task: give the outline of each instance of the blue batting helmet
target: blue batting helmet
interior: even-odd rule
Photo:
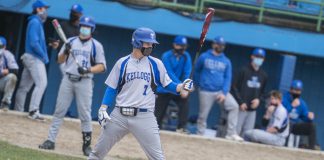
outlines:
[[[0,46],[3,47],[7,45],[6,39],[2,36],[0,36]]]
[[[83,16],[80,18],[80,22],[79,25],[82,26],[87,26],[92,28],[92,32],[95,30],[96,26],[96,24],[93,18],[89,16]]]
[[[213,43],[215,43],[221,45],[225,45],[226,43],[223,37],[222,36],[218,36],[213,39]]]
[[[82,15],[83,11],[83,7],[79,4],[74,4],[73,6],[72,4],[71,11],[78,13],[81,13]]]
[[[257,48],[253,50],[252,55],[254,56],[261,57],[265,57],[266,55],[266,51],[264,49],[260,48]]]
[[[292,84],[291,85],[292,90],[293,89],[302,90],[303,88],[303,82],[300,80],[293,80]]]
[[[172,43],[179,45],[187,45],[187,38],[183,36],[177,36],[174,38],[174,42]]]
[[[150,28],[146,28],[142,27],[144,28],[139,28],[137,29],[133,32],[131,44],[132,44],[134,48],[136,48],[140,49],[142,46],[142,42],[152,43],[155,44],[159,44],[156,40],[156,36],[155,32],[151,29]]]

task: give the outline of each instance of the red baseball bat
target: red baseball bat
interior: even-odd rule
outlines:
[[[200,54],[201,50],[202,47],[206,38],[207,33],[213,16],[215,11],[213,8],[208,8],[207,13],[205,17],[205,18],[201,34],[200,36],[199,45],[196,53],[195,56],[192,67],[191,75],[190,77],[192,78],[194,70],[194,66]]]

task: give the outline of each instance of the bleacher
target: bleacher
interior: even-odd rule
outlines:
[[[151,6],[171,9],[180,12],[184,11],[188,11],[191,13],[203,13],[208,7],[212,7],[216,9],[216,13],[219,17],[230,20],[247,22],[248,23],[265,23],[265,24],[299,29],[311,31],[315,31],[319,32],[324,29],[322,26],[324,1],[320,0],[118,0],[123,2],[130,3],[138,5],[147,5]]]

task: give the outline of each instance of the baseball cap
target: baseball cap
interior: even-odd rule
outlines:
[[[226,44],[225,40],[222,36],[218,36],[213,39],[213,43],[214,43],[221,45],[225,45]]]
[[[173,43],[179,45],[187,45],[187,38],[183,36],[176,36]]]
[[[33,9],[45,7],[45,8],[49,8],[50,6],[46,3],[41,0],[36,0],[32,5],[32,7]]]
[[[83,7],[79,4],[74,4],[73,6],[72,4],[71,11],[78,13],[83,13]]]
[[[300,80],[293,80],[292,85],[291,83],[291,88],[299,90],[302,90],[303,88],[303,82]]]
[[[264,49],[260,48],[257,48],[253,50],[252,55],[258,57],[265,57],[266,55],[266,53]]]

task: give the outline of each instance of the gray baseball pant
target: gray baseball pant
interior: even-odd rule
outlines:
[[[207,125],[206,123],[210,110],[217,98],[217,96],[221,94],[223,92],[217,92],[199,91],[199,99],[200,103],[199,110],[199,114],[197,124],[198,129],[198,133],[199,135],[203,135],[205,131]],[[239,107],[236,101],[233,96],[229,93],[226,96],[225,101],[222,103],[217,102],[220,106],[225,108],[226,111],[228,111],[227,123],[227,135],[233,135],[238,133],[236,131],[237,127],[238,117]]]
[[[19,111],[24,111],[25,102],[27,94],[33,85],[34,84],[35,84],[35,88],[34,89],[31,97],[29,111],[32,111],[39,110],[39,106],[41,102],[44,92],[47,86],[47,76],[45,64],[39,59],[35,57],[30,54],[25,53],[21,58],[23,62],[24,67],[19,86],[17,91],[15,103],[15,109]]]
[[[100,135],[94,149],[89,156],[88,160],[102,160],[106,155],[118,141],[122,139],[127,133],[131,132],[140,144],[146,155],[150,160],[163,160],[164,158],[160,140],[159,130],[156,119],[154,115],[154,111],[144,112],[138,112],[136,117],[130,117],[121,115],[119,108],[115,108],[111,114],[112,120],[107,123],[105,127],[101,129]]]
[[[256,111],[239,111],[238,121],[237,128],[237,133],[241,136],[243,136],[246,131],[254,129],[256,117]]]
[[[286,139],[285,137],[280,136],[276,134],[270,133],[263,130],[257,129],[251,129],[253,130],[249,130],[244,133],[244,138],[249,141],[256,142],[264,144],[266,144],[278,146],[284,146]]]
[[[1,78],[0,79],[0,91],[4,93],[3,97],[1,102],[4,103],[6,103],[10,105],[11,104],[11,100],[16,84],[17,80],[17,76],[15,74],[9,73],[9,74]]]
[[[93,82],[91,78],[85,78],[78,82],[74,82],[70,81],[67,75],[64,75],[60,85],[59,91],[56,103],[56,106],[49,132],[48,136],[48,140],[55,142],[60,127],[63,122],[63,119],[67,112],[75,95],[77,105],[78,115],[81,121],[81,126],[82,132],[92,132],[91,117],[91,109],[93,90]]]

